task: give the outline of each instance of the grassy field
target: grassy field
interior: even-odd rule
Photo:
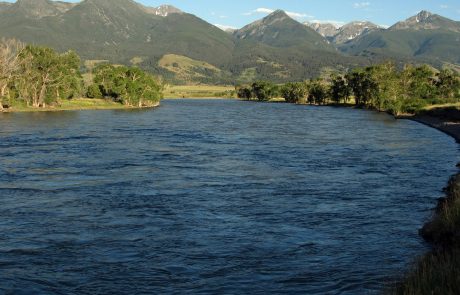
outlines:
[[[167,98],[235,98],[235,90],[233,86],[223,86],[201,85],[180,85],[182,86],[166,85],[164,92],[164,97]]]
[[[11,108],[4,111],[11,112],[25,112],[48,111],[56,111],[79,110],[98,110],[121,109],[128,109],[132,108],[110,100],[81,98],[80,99],[64,100],[60,101],[60,106],[51,106],[44,108],[36,108],[25,105],[26,104],[13,105]]]

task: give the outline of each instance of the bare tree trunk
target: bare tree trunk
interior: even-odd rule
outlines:
[[[38,102],[38,106],[40,106],[45,107],[44,98],[46,94],[46,82],[45,82],[47,78],[46,77],[42,83],[41,88],[39,93]]]
[[[39,107],[39,102],[38,97],[36,91],[33,94],[32,101],[33,99],[32,106],[35,107]]]
[[[3,105],[3,99],[5,96],[6,92],[7,84],[6,84],[2,86],[0,92],[0,111],[3,111],[4,110]]]

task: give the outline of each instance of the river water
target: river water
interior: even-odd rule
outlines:
[[[232,100],[165,100],[160,108],[153,110],[119,111],[87,111],[19,114],[0,114],[0,294],[354,294],[376,293],[404,272],[416,256],[428,249],[416,232],[427,219],[450,175],[454,173],[460,150],[454,140],[440,132],[411,121],[395,120],[388,115],[354,109],[243,102]]]

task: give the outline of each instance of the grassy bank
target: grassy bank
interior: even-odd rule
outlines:
[[[64,100],[60,101],[58,105],[49,106],[44,108],[37,108],[29,106],[25,104],[14,104],[9,108],[3,110],[6,112],[33,112],[60,111],[83,110],[101,110],[124,109],[134,109],[138,107],[127,106],[122,104],[111,100],[101,99],[96,99],[80,98],[78,99]]]
[[[234,86],[227,86],[197,85],[167,85],[164,90],[164,97],[167,98],[235,98],[235,90]]]
[[[418,260],[411,271],[407,274],[403,281],[392,290],[391,294],[417,295],[424,294],[437,294],[450,295],[459,294],[460,286],[460,174],[455,175],[457,176],[452,177],[446,190],[446,197],[440,199],[433,219],[429,222],[421,229],[420,233],[424,239],[433,244],[433,250]]]
[[[416,261],[412,268],[400,282],[388,293],[401,295],[446,294],[459,294],[460,286],[460,173],[451,178],[445,190],[446,196],[439,200],[432,219],[420,230],[420,235],[432,245],[432,251],[421,257]],[[460,142],[460,103],[441,105],[434,105],[424,108],[413,115],[406,117],[440,130],[450,135]]]

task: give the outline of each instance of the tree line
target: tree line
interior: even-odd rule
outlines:
[[[0,44],[0,110],[6,107],[11,107],[18,104],[39,108],[44,108],[48,106],[58,106],[60,101],[64,99],[69,100],[82,97],[95,98],[104,98],[113,100],[129,106],[152,106],[162,98],[162,86],[157,78],[135,67],[131,67],[102,64],[93,69],[91,81],[85,83],[82,74],[80,57],[73,51],[59,53],[50,48],[32,45],[26,45],[16,40],[1,39]]]
[[[358,68],[348,73],[340,74],[336,73],[325,79],[320,78],[302,82],[295,82],[278,85],[265,81],[259,81],[249,85],[237,86],[236,89],[238,97],[246,100],[256,99],[260,101],[267,101],[277,97],[283,97],[287,103],[306,103],[322,105],[327,104],[354,104],[361,107],[366,107],[389,112],[395,115],[406,113],[413,113],[427,105],[458,102],[460,98],[460,77],[458,72],[448,69],[438,71],[426,65],[417,66],[407,65],[399,70],[393,62],[387,62],[381,64],[364,68]]]

